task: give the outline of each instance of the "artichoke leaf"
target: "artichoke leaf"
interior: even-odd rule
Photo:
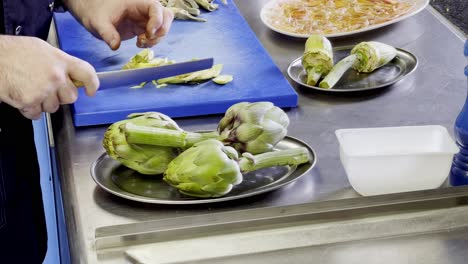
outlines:
[[[192,20],[200,22],[205,22],[208,20],[201,18],[197,17],[190,14],[188,11],[181,8],[173,7],[167,7],[173,12],[175,20],[176,19],[185,20]]]
[[[223,85],[228,83],[232,81],[233,80],[233,76],[231,75],[220,75],[212,79],[212,81],[218,84],[219,84]]]
[[[197,3],[205,9],[211,12],[212,11],[216,10],[218,8],[218,4],[215,4],[211,2],[213,1],[205,0],[195,0]]]
[[[208,80],[215,77],[219,75],[224,65],[220,64],[215,64],[212,68],[208,69],[180,75],[158,79],[157,82],[159,84],[165,83],[174,84],[184,83],[195,82],[200,82]]]
[[[196,0],[168,0],[166,7],[180,8],[186,11],[190,14],[194,16],[196,16],[200,15],[200,11],[198,8],[198,4],[194,1]]]
[[[144,49],[131,58],[130,59],[122,68],[123,69],[132,69],[139,68],[152,67],[172,64],[176,61],[168,60],[168,58],[154,58],[154,52],[150,49]]]

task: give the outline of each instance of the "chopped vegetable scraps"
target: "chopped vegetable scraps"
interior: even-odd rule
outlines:
[[[223,66],[222,64],[215,64],[212,68],[179,75],[177,76],[172,76],[152,81],[153,85],[157,88],[161,88],[167,86],[167,84],[194,83],[198,83],[206,81],[212,79],[216,77],[221,73]],[[154,58],[154,52],[150,49],[144,49],[130,59],[128,63],[124,65],[122,69],[129,69],[149,67],[153,67],[171,64],[175,63],[175,61],[164,58]],[[214,80],[216,83],[223,84],[222,82],[226,83],[232,81],[232,75],[229,81],[229,77],[224,76],[216,81]],[[144,82],[139,85],[133,86],[129,88],[136,89],[141,88],[145,86],[147,82]],[[197,60],[196,58],[191,60]]]
[[[200,7],[210,12],[215,11],[219,5],[215,3],[214,4],[215,0],[159,0],[162,5],[172,11],[175,19],[184,20],[192,20],[202,22],[206,22],[207,20],[203,18],[197,17],[201,14]],[[227,0],[220,0],[225,5],[227,5]]]
[[[180,75],[164,78],[157,80],[158,85],[159,84],[166,83],[172,84],[202,82],[213,78],[218,76],[221,72],[223,65],[221,64],[217,64],[212,67],[212,68],[204,70],[194,72]]]
[[[165,83],[161,84],[158,84],[156,80],[153,80],[152,83],[155,87],[159,89],[160,88],[162,88],[167,86],[169,85]]]
[[[220,75],[212,79],[212,81],[218,84],[219,84],[223,85],[228,83],[232,81],[233,80],[233,76],[231,75]]]
[[[172,60],[168,60],[168,58],[154,58],[154,52],[150,49],[144,49],[131,58],[128,63],[123,66],[122,69],[133,69],[138,68],[153,67],[172,64],[176,62]]]
[[[143,82],[141,83],[138,85],[136,85],[129,88],[135,89],[138,89],[144,87],[145,86],[147,82]]]
[[[297,0],[279,0],[266,9],[266,22],[273,27],[286,32],[298,34],[328,34],[348,32],[365,28],[374,25],[383,23],[394,19],[404,15],[409,11],[414,4],[414,1],[402,0]]]

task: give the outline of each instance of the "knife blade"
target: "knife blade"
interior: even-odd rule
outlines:
[[[102,90],[121,87],[127,85],[137,85],[141,83],[159,79],[202,70],[208,69],[213,66],[213,58],[207,58],[203,59],[177,63],[168,65],[152,67],[122,70],[98,72],[97,75],[100,82],[100,86],[98,90]],[[73,83],[78,87],[84,86],[83,82],[74,80]]]

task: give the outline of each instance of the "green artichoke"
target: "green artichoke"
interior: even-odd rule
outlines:
[[[380,42],[372,41],[367,42],[362,42],[358,44],[351,50],[351,54],[336,63],[324,79],[320,82],[319,87],[328,89],[333,88],[337,82],[341,79],[345,72],[352,68],[361,73],[368,73],[372,72],[388,63],[396,57],[397,51],[394,47]]]
[[[181,193],[189,196],[205,198],[222,196],[230,192],[234,186],[241,183],[243,179],[243,173],[273,166],[296,165],[307,162],[311,159],[307,148],[299,148],[269,152],[257,155],[253,155],[249,153],[243,153],[240,159],[236,150],[215,139],[209,139],[197,143],[183,152],[177,157],[170,162],[167,169],[164,173],[163,180],[172,186],[178,189]]]
[[[305,49],[303,54],[301,58],[301,62],[307,74],[307,84],[314,86],[322,76],[324,76],[328,74],[332,68],[334,63],[332,46],[330,42],[327,38],[320,35],[311,35],[307,40],[305,44]]]
[[[176,147],[185,149],[201,141],[212,138],[216,138],[225,144],[234,148],[240,152],[248,152],[254,154],[264,153],[272,150],[274,146],[286,136],[289,123],[289,119],[286,113],[282,109],[275,106],[270,102],[263,102],[251,103],[243,102],[231,106],[226,112],[224,117],[220,121],[216,132],[206,133],[197,133],[193,132],[172,130],[156,127],[150,127],[143,125],[131,123],[126,124],[123,128],[125,132],[127,142],[137,144],[144,144],[160,146]]]
[[[232,105],[227,111],[219,123],[217,130],[220,136],[220,140],[226,144],[234,148],[240,152],[248,152],[254,154],[264,153],[272,150],[274,146],[286,136],[289,123],[289,119],[286,113],[280,108],[275,106],[270,102],[258,102],[254,103],[243,102]]]
[[[231,191],[232,187],[242,182],[242,176],[237,161],[238,155],[235,149],[224,145],[220,142],[216,140],[206,140],[198,143],[181,153],[177,158],[170,162],[167,169],[164,173],[163,180],[172,186],[178,189],[182,193],[190,196],[201,197],[212,197],[221,196]]]
[[[109,126],[104,135],[103,146],[110,157],[120,162],[125,166],[134,170],[142,174],[154,175],[163,173],[166,169],[169,162],[177,156],[180,152],[177,148],[128,143],[122,127],[129,123],[151,127],[159,127],[177,131],[181,130],[173,120],[167,116],[163,114],[155,112],[149,112],[147,113],[137,113],[129,115],[126,119],[115,123]]]

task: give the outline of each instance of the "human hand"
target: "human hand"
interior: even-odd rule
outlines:
[[[39,119],[42,112],[54,113],[58,109],[61,104],[69,104],[75,102],[78,95],[76,86],[73,84],[72,80],[84,82],[87,96],[94,95],[99,85],[99,81],[93,67],[88,63],[77,58],[73,57],[50,45],[46,42],[40,39],[32,37],[8,36],[0,35],[0,79],[0,101],[8,104],[18,109],[26,117],[30,119]]]
[[[71,12],[81,23],[85,27],[96,37],[101,39],[106,42],[111,49],[115,50],[119,48],[121,41],[129,39],[138,36],[136,45],[141,48],[151,47],[155,45],[168,33],[173,20],[173,13],[169,9],[162,6],[158,0],[110,0],[106,1],[90,0],[64,0],[65,4]]]

